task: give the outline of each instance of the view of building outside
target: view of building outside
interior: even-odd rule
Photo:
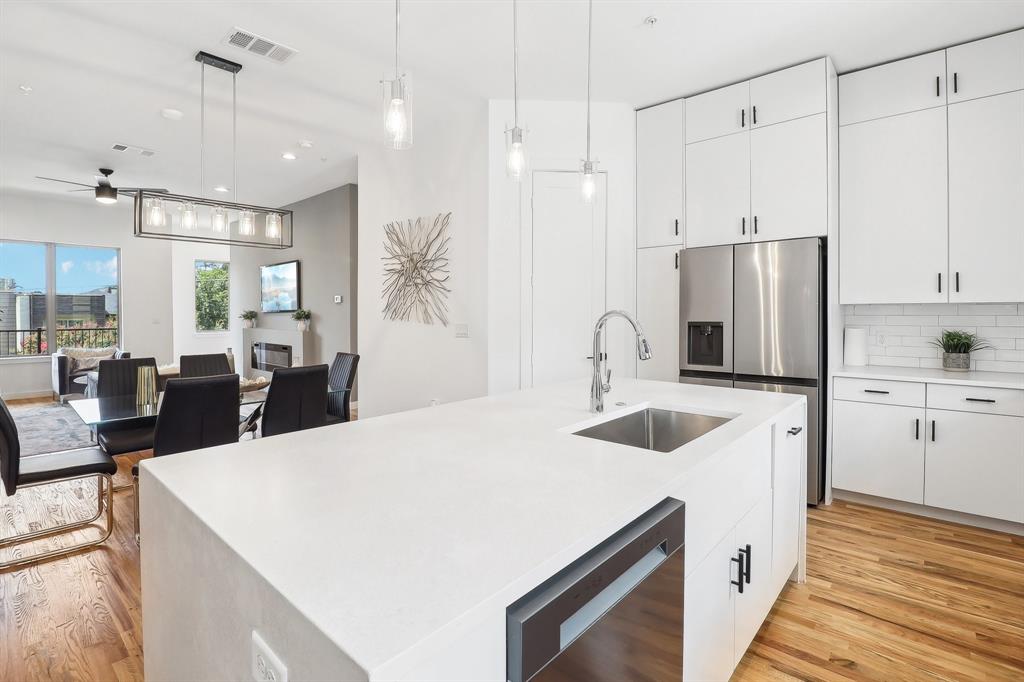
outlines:
[[[51,348],[117,346],[119,339],[118,311],[119,281],[118,250],[108,248],[86,247],[23,242],[0,242],[0,356],[47,354]],[[47,272],[47,254],[52,251],[53,272]],[[54,318],[54,330],[49,328],[48,317],[52,309]],[[48,291],[47,282],[55,283],[55,292]]]
[[[195,318],[197,331],[226,331],[229,327],[229,263],[218,261],[196,260],[195,265]]]

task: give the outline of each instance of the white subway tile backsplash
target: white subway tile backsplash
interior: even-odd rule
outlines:
[[[955,329],[977,334],[993,348],[972,354],[972,368],[978,370],[1024,373],[1024,303],[984,304],[929,303],[925,304],[891,304],[843,306],[844,322],[847,326],[868,327],[868,365],[941,368],[941,351],[931,344],[945,329]]]

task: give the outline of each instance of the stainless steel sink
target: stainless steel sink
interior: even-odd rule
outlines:
[[[575,435],[662,452],[669,452],[697,438],[730,421],[728,418],[653,408],[648,408],[574,432]]]

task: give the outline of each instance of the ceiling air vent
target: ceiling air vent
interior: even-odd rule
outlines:
[[[154,156],[156,152],[150,149],[144,148],[138,146],[120,143],[116,143],[111,146],[112,150],[124,153],[130,151],[145,157],[150,157]]]
[[[235,27],[223,42],[256,55],[281,63],[286,62],[298,52],[294,49],[250,31]]]

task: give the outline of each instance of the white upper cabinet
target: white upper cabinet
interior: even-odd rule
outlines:
[[[636,176],[637,198],[637,248],[683,244],[683,142],[684,100],[677,100],[660,105],[636,112],[636,133],[637,157]]]
[[[748,130],[750,125],[748,108],[749,104],[749,82],[745,81],[686,99],[686,142],[691,143]]]
[[[825,112],[826,108],[826,100],[827,68],[826,59],[822,58],[811,62],[758,77],[750,80],[750,123],[753,128],[769,125],[802,117]]]
[[[746,133],[720,137],[689,145],[686,149],[686,248],[750,241],[751,227],[749,214],[750,202],[750,135]]]
[[[946,52],[948,99],[951,103],[1007,92],[1024,89],[1024,29],[949,48]]]
[[[636,253],[636,275],[637,317],[651,345],[652,357],[648,361],[637,361],[637,378],[667,381],[679,381],[679,294],[680,290],[679,263],[679,246],[667,246],[656,248],[638,249]]]
[[[827,191],[826,114],[822,113],[774,125],[756,128],[750,132],[750,185],[752,232],[752,241],[765,241],[826,235],[828,226]]]
[[[946,110],[942,107],[840,127],[840,304],[947,302],[950,288],[947,273],[947,225]]]
[[[843,75],[839,80],[839,124],[843,125],[946,105],[946,50],[938,51]]]
[[[1007,302],[1024,300],[1024,150],[1024,90],[955,104],[948,107],[949,179],[949,269],[951,302]]]

